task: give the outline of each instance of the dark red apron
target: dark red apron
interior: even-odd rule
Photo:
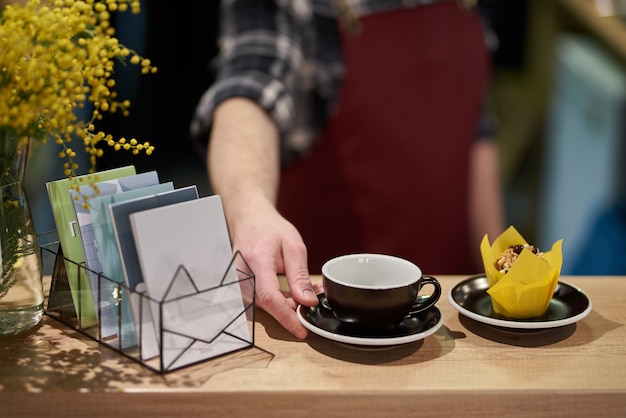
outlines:
[[[331,118],[310,154],[283,171],[278,203],[280,212],[298,228],[307,246],[310,272],[318,274],[324,261],[337,255],[356,252],[375,252],[395,255],[414,261],[426,274],[474,274],[470,251],[479,252],[479,243],[468,244],[468,164],[470,147],[475,138],[478,117],[489,78],[489,57],[478,17],[453,1],[367,16],[361,19],[362,29],[357,35],[342,32],[341,37],[346,72],[339,98],[337,113]]]

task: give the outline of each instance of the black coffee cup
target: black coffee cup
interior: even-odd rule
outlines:
[[[409,315],[413,315],[426,310],[435,305],[441,295],[441,285],[435,277],[423,275],[419,267],[407,260],[389,255],[364,253],[344,255],[328,260],[322,267],[322,276],[325,294],[329,307],[336,318],[345,324],[369,330],[381,330],[390,329],[397,326]],[[434,289],[430,296],[418,296],[419,292],[426,285],[432,285]]]

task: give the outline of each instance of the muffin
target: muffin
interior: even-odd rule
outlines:
[[[487,292],[491,297],[493,312],[508,318],[517,319],[526,319],[542,316],[548,308],[558,281],[562,265],[562,240],[555,241],[550,251],[542,252],[535,246],[528,243],[513,226],[509,226],[490,246],[487,234],[483,238],[480,248],[486,276],[489,286]]]

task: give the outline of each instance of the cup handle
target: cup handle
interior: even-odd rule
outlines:
[[[429,284],[433,286],[434,290],[429,296],[423,297],[418,296],[410,311],[409,315],[413,315],[426,310],[432,307],[439,299],[441,295],[441,286],[437,279],[432,276],[425,275],[421,277],[418,293],[424,286]]]
[[[319,305],[321,308],[332,314],[334,314],[332,309],[326,297],[319,297],[318,295],[319,301],[320,299]]]

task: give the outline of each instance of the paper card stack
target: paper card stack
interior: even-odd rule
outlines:
[[[158,361],[160,370],[170,371],[253,345],[252,302],[242,294],[240,268],[235,264],[220,195],[199,197],[196,185],[176,189],[172,183],[160,183],[156,172],[137,174],[133,166],[95,174],[77,190],[71,190],[69,180],[47,183],[64,257],[77,265],[83,265],[87,274],[71,275],[76,269],[66,269],[75,307],[81,306],[81,327],[98,324],[100,341],[120,350],[134,349],[139,352],[140,361]]]

